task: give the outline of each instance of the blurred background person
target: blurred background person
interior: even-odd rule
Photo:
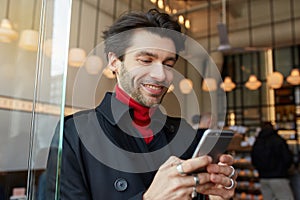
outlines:
[[[288,169],[292,166],[293,157],[291,151],[290,151],[286,142],[282,137],[278,135],[277,131],[273,129],[273,125],[269,122],[265,122],[260,131],[252,148],[251,155],[252,163],[258,171],[261,185],[261,189],[264,199],[269,200],[294,200],[293,194],[289,183],[288,174]]]

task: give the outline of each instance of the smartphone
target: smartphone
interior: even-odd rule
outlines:
[[[195,150],[192,157],[194,158],[199,156],[208,155],[212,157],[213,161],[213,163],[218,163],[220,155],[224,153],[226,150],[234,134],[233,131],[227,130],[223,130],[207,129],[204,133]]]

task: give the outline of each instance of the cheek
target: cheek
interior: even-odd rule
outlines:
[[[168,71],[165,72],[166,76],[166,81],[170,84],[173,82],[174,74],[172,70]]]

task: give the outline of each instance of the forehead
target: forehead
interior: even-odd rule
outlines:
[[[161,37],[160,35],[144,30],[134,30],[136,31],[132,32],[131,42],[129,48],[125,51],[128,53],[132,52],[148,50],[162,52],[172,55],[176,55],[176,48],[174,42],[169,38],[165,37]]]

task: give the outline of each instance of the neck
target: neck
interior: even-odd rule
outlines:
[[[132,108],[133,108],[133,125],[137,128],[144,138],[145,142],[148,143],[153,139],[153,133],[150,128],[149,130],[149,125],[151,121],[150,116],[153,114],[154,110],[140,104],[129,96],[126,92],[121,89],[120,87],[116,86],[116,97],[118,100]]]

